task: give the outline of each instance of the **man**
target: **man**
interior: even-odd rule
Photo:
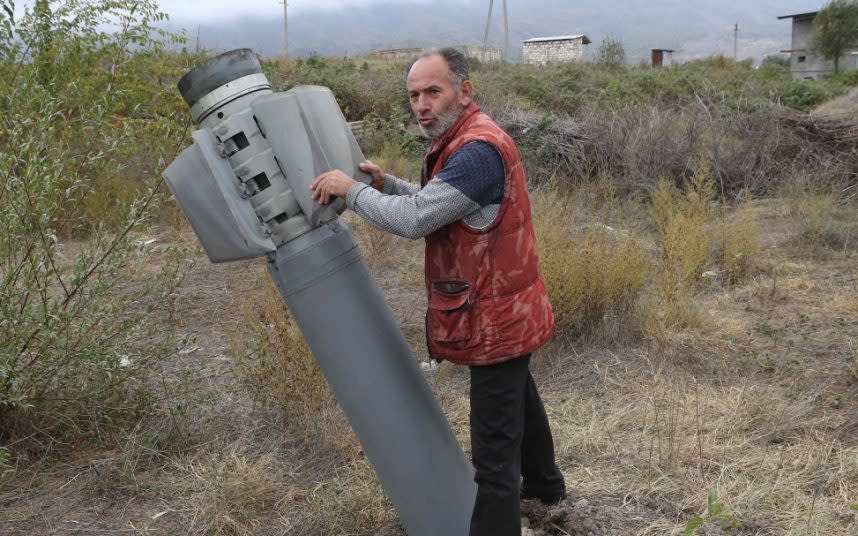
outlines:
[[[360,167],[374,178],[371,185],[358,183],[337,169],[319,176],[311,185],[314,199],[327,204],[333,196],[346,198],[347,206],[377,227],[408,238],[426,237],[427,341],[432,357],[470,366],[471,440],[478,492],[470,526],[470,536],[521,536],[519,498],[537,498],[547,503],[557,503],[566,495],[563,477],[555,463],[553,441],[547,417],[528,368],[531,353],[550,339],[555,321],[540,272],[524,172],[514,141],[473,103],[466,57],[456,50],[447,48],[423,53],[413,62],[406,79],[411,108],[424,134],[430,139],[420,187],[386,174],[374,163],[364,162]]]

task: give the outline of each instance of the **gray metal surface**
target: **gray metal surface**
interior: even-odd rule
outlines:
[[[369,272],[348,229],[336,219],[279,248],[269,261],[269,271],[311,349],[405,526],[410,536],[467,536],[476,493],[472,468],[453,434],[387,305]]]
[[[210,260],[216,263],[258,257],[275,250],[275,245],[259,222],[249,202],[238,194],[240,184],[227,162],[219,155],[217,143],[210,130],[204,129],[193,133],[194,144],[183,152],[163,173],[165,179],[200,241]]]
[[[260,91],[271,90],[270,86],[266,76],[260,73],[254,73],[229,82],[217,88],[206,94],[194,103],[190,110],[192,118],[195,123],[200,123],[208,114],[212,113],[225,104],[242,96]]]
[[[266,136],[282,169],[294,192],[298,203],[311,226],[316,226],[335,217],[345,209],[344,199],[339,199],[328,205],[322,205],[311,199],[310,183],[318,176],[327,170],[338,169],[361,182],[370,183],[372,177],[360,170],[358,164],[365,160],[364,156],[330,89],[319,86],[298,86],[284,93],[277,93],[256,98],[251,105],[255,117]]]

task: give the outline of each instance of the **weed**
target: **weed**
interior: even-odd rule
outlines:
[[[601,223],[593,223],[577,228],[570,227],[568,216],[572,210],[568,200],[554,189],[548,188],[538,192],[533,196],[535,224],[540,252],[540,266],[549,291],[558,331],[574,336],[590,334],[610,314],[621,324],[633,312],[643,289],[650,277],[651,259],[639,240],[629,232],[615,230]]]
[[[322,372],[306,344],[300,331],[291,316],[279,292],[266,274],[259,274],[263,281],[264,292],[249,301],[255,305],[245,307],[245,328],[249,328],[251,339],[248,348],[245,334],[235,334],[233,344],[236,356],[236,372],[247,387],[251,397],[261,406],[279,409],[286,417],[287,425],[291,430],[308,438],[326,430],[327,423],[321,418],[324,408],[333,404],[333,398]]]
[[[709,229],[709,224],[711,219],[710,202],[714,194],[709,165],[705,159],[701,159],[697,171],[688,182],[684,193],[662,177],[652,195],[650,214],[660,238],[660,252],[662,267],[658,280],[661,294],[669,302],[678,300],[687,295],[695,289],[706,266],[711,260],[713,244]]]
[[[712,490],[707,494],[707,511],[708,519],[712,520],[717,526],[724,530],[741,528],[741,524],[735,517],[734,513],[722,505],[719,501],[718,496],[716,491]],[[705,523],[704,519],[699,517],[695,517],[690,520],[686,526],[685,531],[685,536],[691,536],[695,534],[697,529]]]
[[[173,492],[182,502],[177,512],[186,520],[185,533],[192,535],[214,535],[249,536],[256,533],[260,527],[271,523],[264,516],[271,513],[278,505],[292,498],[289,489],[284,488],[284,474],[273,454],[254,454],[231,450],[224,455],[205,458],[201,457],[177,462],[177,477],[173,484]]]
[[[734,284],[742,281],[757,272],[761,245],[760,247],[759,232],[753,214],[753,208],[750,203],[746,202],[733,210],[729,210],[726,205],[721,208],[722,215],[718,233],[716,249],[721,269],[725,273],[727,281]]]

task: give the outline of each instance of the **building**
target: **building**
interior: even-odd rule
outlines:
[[[651,49],[651,64],[653,68],[659,68],[667,64],[668,66],[672,65],[673,61],[673,54],[675,51],[671,49]]]
[[[539,64],[569,62],[585,59],[585,46],[592,43],[586,35],[576,35],[545,37],[532,38],[523,42],[523,59],[524,63]]]
[[[459,50],[467,57],[476,59],[481,62],[500,61],[503,59],[502,48],[495,46],[471,45],[462,45],[455,47]]]
[[[411,48],[397,48],[372,51],[368,56],[374,59],[380,59],[392,62],[395,61],[405,61],[409,60],[423,51],[425,49],[421,47],[413,47]]]
[[[467,57],[474,58],[482,62],[493,61],[499,61],[503,59],[502,48],[494,46],[470,45],[457,45],[453,47],[460,51]],[[372,51],[369,56],[375,59],[380,59],[392,62],[397,61],[408,61],[427,49],[423,47],[413,47],[409,48],[397,48]]]
[[[824,59],[813,51],[811,42],[815,26],[814,21],[818,11],[779,16],[779,20],[792,19],[792,36],[790,49],[781,51],[790,54],[791,58],[790,63],[793,76],[797,78],[808,79],[816,79],[832,75],[834,71],[834,61]],[[856,61],[852,53],[858,50],[858,46],[848,52],[839,60],[839,69],[844,70],[856,70]]]

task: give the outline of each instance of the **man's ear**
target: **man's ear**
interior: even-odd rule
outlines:
[[[459,98],[461,106],[466,106],[470,104],[473,92],[473,86],[470,80],[466,80],[462,82],[460,94]]]

